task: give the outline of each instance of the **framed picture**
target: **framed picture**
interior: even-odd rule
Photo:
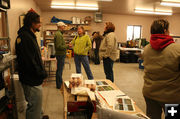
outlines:
[[[23,25],[23,20],[25,16],[26,15],[20,15],[19,18],[19,27],[21,28]]]

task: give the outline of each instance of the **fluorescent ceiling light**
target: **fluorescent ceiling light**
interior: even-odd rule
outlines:
[[[72,3],[64,3],[52,2],[51,6],[52,5],[62,5],[67,6],[65,5],[69,6],[72,6],[76,4]]]
[[[159,15],[172,15],[172,12],[154,12],[154,14]]]
[[[162,0],[162,2],[180,2],[180,0]]]
[[[75,4],[74,0],[52,0],[51,5],[58,5],[67,6],[65,5],[70,6],[76,5]]]
[[[64,6],[52,5],[51,8],[55,8],[64,9],[75,9],[75,7],[73,6]]]
[[[58,6],[52,5],[51,8],[62,9],[72,9],[85,10],[98,10],[98,7],[82,7],[68,6]]]
[[[135,13],[141,13],[150,14],[154,14],[154,12],[152,11],[145,11],[135,10]]]
[[[81,1],[79,0],[76,2],[72,2],[75,0],[63,0],[59,1],[56,0],[52,1],[51,6],[51,8],[60,9],[71,9],[86,10],[96,10],[100,9],[98,7],[97,1],[83,1],[85,0]]]
[[[110,2],[112,2],[112,0],[96,0],[99,1]]]
[[[135,13],[138,13],[149,14],[162,15],[172,15],[172,12],[168,12],[162,11],[164,12],[159,11],[155,11],[141,10],[136,10],[135,8]]]
[[[100,8],[96,7],[76,7],[76,9],[83,10],[98,10]]]
[[[164,10],[166,9],[155,9],[156,12],[165,12],[172,13],[173,12],[171,8],[171,10],[169,9]]]
[[[153,11],[153,9],[151,9],[149,8],[150,9],[145,8],[147,9],[143,8],[135,8],[135,10],[140,11]]]
[[[167,6],[176,7],[180,7],[180,3],[178,2],[161,2],[160,5]]]

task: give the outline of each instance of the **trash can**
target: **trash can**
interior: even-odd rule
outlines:
[[[139,69],[144,69],[143,60],[139,60]]]

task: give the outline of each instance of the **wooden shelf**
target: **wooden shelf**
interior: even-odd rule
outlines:
[[[68,24],[71,25],[90,25],[88,24]]]
[[[73,40],[73,38],[64,38],[64,40]]]
[[[77,32],[77,29],[78,25],[83,25],[85,30],[86,31],[90,31],[91,29],[90,24],[67,24],[67,26],[65,30],[64,30],[65,32],[63,36],[65,41],[65,42],[69,42],[73,40],[73,38],[77,35],[71,35],[73,32],[73,34]],[[57,30],[56,23],[48,23],[46,24],[45,24],[44,39],[44,44],[45,42],[44,46],[47,42],[48,41],[50,41],[54,39],[54,35]],[[50,35],[47,35],[48,33]],[[46,33],[47,31],[47,34]]]
[[[56,31],[58,30],[50,29],[48,29],[46,30],[44,31]]]
[[[63,37],[75,37],[77,35],[66,35]]]
[[[9,40],[9,38],[7,37],[0,37],[0,40]]]
[[[54,40],[54,36],[47,36],[49,35],[45,36],[47,38],[45,39],[49,39],[53,38]],[[68,37],[69,38],[74,38],[76,36],[62,36],[66,38]]]
[[[11,67],[12,63],[12,61],[17,57],[15,56],[11,56],[10,58],[6,59],[5,63],[4,64],[2,60],[0,63],[0,72],[2,72],[8,68]]]
[[[58,30],[55,30],[51,29],[53,30],[49,29],[45,31],[49,31],[56,32]],[[78,31],[76,30],[66,29],[68,30],[63,30],[66,31]]]
[[[45,35],[45,37],[55,37],[52,35]]]
[[[70,24],[64,23],[67,25],[90,25],[88,24]],[[45,25],[58,25],[55,23],[48,23]]]
[[[45,40],[53,40],[55,38],[45,38]]]

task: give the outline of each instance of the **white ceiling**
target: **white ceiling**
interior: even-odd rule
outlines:
[[[173,14],[179,14],[180,12],[180,8],[173,8],[164,6],[160,6],[160,1],[162,0],[114,0],[111,2],[98,2],[99,7],[99,11],[101,11],[103,13],[121,14],[130,14],[135,15],[134,10],[136,8],[142,8],[151,9],[156,8],[154,9],[168,10],[172,10],[173,12]],[[51,6],[51,0],[34,0],[43,12],[44,11],[72,11],[79,12],[76,10],[53,9],[49,6]],[[90,12],[95,12],[93,11],[87,11]],[[84,0],[82,1],[87,1],[85,0]],[[85,12],[87,12],[86,10]]]

